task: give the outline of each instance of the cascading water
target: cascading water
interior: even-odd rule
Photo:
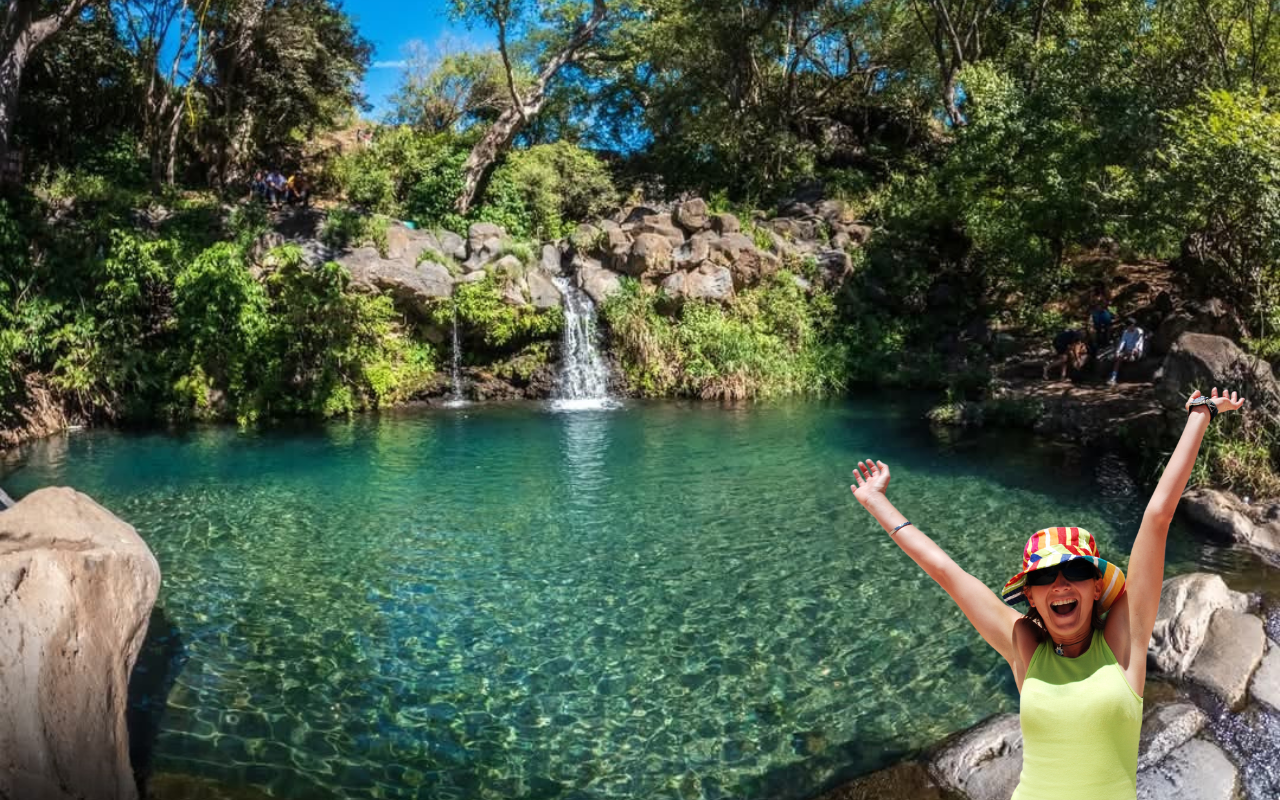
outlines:
[[[562,342],[562,362],[552,406],[559,409],[602,408],[616,406],[617,402],[608,396],[608,371],[598,347],[597,316],[594,304],[588,296],[564,277],[556,277],[552,280],[563,296],[565,321]]]
[[[452,331],[451,343],[452,347],[451,358],[451,368],[452,390],[450,397],[444,404],[448,407],[457,407],[469,404],[463,394],[460,370],[460,355],[461,351],[457,320],[456,301],[453,306]]]

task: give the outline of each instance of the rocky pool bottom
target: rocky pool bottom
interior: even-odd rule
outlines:
[[[987,585],[997,586],[1012,573],[1025,535],[1046,524],[1078,524],[1095,533],[1105,553],[1127,553],[1145,500],[1115,460],[1007,435],[937,440],[918,423],[923,408],[808,404],[742,407],[634,403],[619,410],[557,413],[536,405],[422,411],[257,433],[202,428],[179,435],[92,433],[49,440],[25,449],[3,480],[15,498],[48,484],[73,484],[136,526],[159,559],[165,580],[134,689],[138,760],[153,777],[153,793],[179,782],[237,796],[392,798],[424,797],[808,797],[911,756],[993,714],[1016,711],[1016,694],[1004,663],[985,647],[944,594],[910,563],[848,494],[848,473],[856,459],[875,455],[894,465],[893,500]],[[1207,568],[1239,583],[1269,584],[1275,576],[1236,552],[1202,543],[1179,526],[1170,538],[1169,575]]]

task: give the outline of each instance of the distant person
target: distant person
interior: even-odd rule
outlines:
[[[279,208],[281,201],[287,199],[287,182],[284,176],[277,170],[272,170],[267,176],[266,180],[272,208]]]
[[[309,184],[306,179],[299,171],[289,176],[286,184],[287,192],[287,199],[289,203],[299,203],[305,208],[309,204],[310,188]]]
[[[1091,318],[1094,334],[1094,349],[1105,347],[1110,341],[1111,331],[1115,318],[1114,314],[1108,306],[1105,299],[1097,299],[1091,309]]]
[[[254,172],[250,184],[250,199],[256,199],[260,201],[265,202],[267,198],[267,185],[265,175],[261,169]]]
[[[1056,355],[1045,367],[1042,374],[1045,379],[1049,378],[1054,370],[1060,371],[1059,380],[1066,379],[1068,367],[1077,372],[1083,369],[1088,360],[1089,353],[1086,341],[1087,337],[1084,331],[1079,329],[1061,331],[1053,340],[1053,347]]]
[[[1130,316],[1125,319],[1126,328],[1122,331],[1113,362],[1113,369],[1108,381],[1108,385],[1116,385],[1118,378],[1118,373],[1121,363],[1140,360],[1144,354],[1145,332],[1137,324],[1136,320]]]

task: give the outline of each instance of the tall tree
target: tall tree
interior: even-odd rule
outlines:
[[[0,164],[6,160],[10,149],[13,123],[16,115],[22,72],[32,53],[61,28],[79,15],[86,5],[87,0],[65,0],[61,2],[46,2],[42,0],[8,0],[3,18],[0,22]]]
[[[184,106],[193,83],[208,65],[207,51],[200,46],[203,32],[202,21],[208,11],[211,0],[123,0],[119,14],[123,21],[122,27],[137,61],[145,86],[142,127],[144,143],[148,152],[152,183],[157,187],[162,184],[173,185],[175,180],[176,160]],[[165,65],[163,54],[170,47],[171,53]]]
[[[470,209],[489,171],[532,117],[536,116],[546,102],[549,85],[563,67],[572,62],[603,22],[607,11],[605,0],[593,0],[591,12],[552,53],[537,71],[527,90],[518,88],[516,71],[512,63],[508,37],[509,29],[519,23],[525,10],[523,0],[454,0],[459,15],[469,20],[481,20],[497,28],[499,49],[503,63],[507,88],[510,94],[511,106],[502,112],[472,149],[464,165],[464,186],[454,204],[459,213],[466,214]]]

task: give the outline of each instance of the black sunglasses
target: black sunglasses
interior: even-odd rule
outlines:
[[[1054,584],[1060,570],[1068,581],[1077,582],[1096,579],[1100,577],[1097,568],[1091,563],[1082,559],[1074,559],[1065,563],[1029,572],[1026,577],[1026,584],[1033,586],[1045,586]]]

